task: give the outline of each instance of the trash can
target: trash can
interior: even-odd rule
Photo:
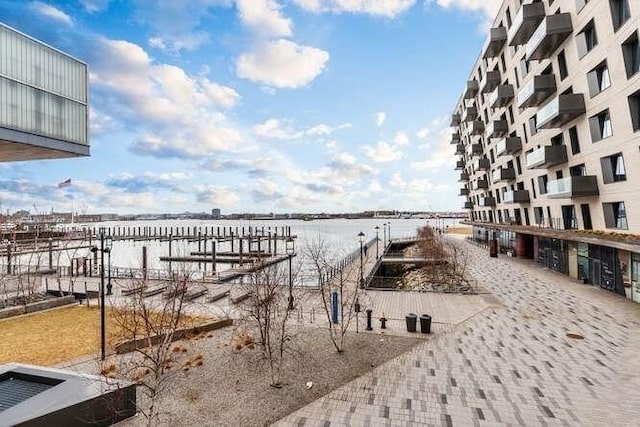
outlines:
[[[422,333],[426,334],[430,334],[431,330],[431,323],[432,319],[430,315],[424,314],[420,316],[420,328]]]
[[[417,315],[413,313],[410,313],[405,316],[406,322],[407,332],[416,332],[417,320]]]
[[[498,257],[498,249],[497,240],[494,239],[489,241],[489,253],[490,257]]]

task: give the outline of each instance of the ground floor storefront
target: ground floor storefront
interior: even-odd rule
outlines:
[[[509,230],[474,225],[472,238],[475,242],[488,246],[497,245],[497,253],[515,257],[533,259],[542,266],[567,275],[586,284],[590,284],[624,296],[632,301],[640,303],[640,247],[638,252],[624,250],[604,244],[594,244]]]

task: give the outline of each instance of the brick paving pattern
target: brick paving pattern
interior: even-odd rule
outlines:
[[[284,426],[325,426],[348,425],[375,426],[433,425],[442,426],[521,425],[638,426],[640,422],[640,306],[606,291],[578,284],[566,276],[545,270],[531,262],[504,257],[492,260],[484,249],[460,241],[471,254],[470,274],[504,306],[493,305],[450,331],[437,335],[408,352],[286,417],[276,424]],[[568,338],[567,334],[580,334],[584,339]]]

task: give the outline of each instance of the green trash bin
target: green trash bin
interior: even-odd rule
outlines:
[[[416,332],[417,322],[417,315],[413,313],[410,313],[405,316],[406,322],[407,332],[411,332],[415,333]]]

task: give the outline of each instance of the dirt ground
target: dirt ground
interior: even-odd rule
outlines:
[[[161,425],[204,426],[255,426],[268,425],[391,359],[407,351],[425,340],[364,333],[348,335],[345,352],[338,354],[330,341],[326,330],[318,328],[302,328],[292,342],[293,349],[283,370],[283,388],[274,388],[269,385],[268,371],[262,360],[257,346],[252,349],[244,348],[238,352],[232,344],[233,326],[213,332],[210,337],[182,344],[190,347],[189,354],[203,356],[202,365],[177,373],[160,403],[163,410]],[[142,414],[121,423],[126,426],[145,425],[145,420]],[[95,373],[96,362],[83,366],[74,368]],[[138,395],[139,402],[145,400],[139,388]],[[110,358],[109,363],[118,363],[116,357]],[[306,385],[310,380],[313,384],[310,389]]]

